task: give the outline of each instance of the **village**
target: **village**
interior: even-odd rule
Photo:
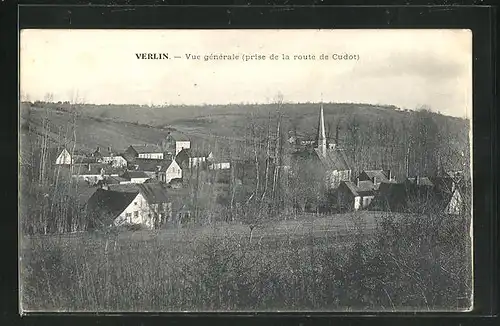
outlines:
[[[200,173],[209,177],[201,181],[217,185],[211,192],[223,193],[222,197],[232,197],[230,205],[227,201],[218,207],[233,206],[235,184],[247,183],[237,172],[246,164],[234,159],[218,157],[210,150],[196,150],[188,136],[174,130],[156,144],[131,144],[128,148],[118,151],[111,148],[97,148],[92,152],[85,152],[63,147],[48,148],[44,155],[50,158],[53,169],[68,174],[75,183],[79,206],[85,213],[85,230],[113,226],[137,226],[149,229],[159,229],[164,227],[186,225],[198,212],[193,211],[197,199],[189,180],[200,182]],[[354,175],[343,149],[326,137],[324,113],[321,105],[319,112],[316,140],[300,140],[293,136],[286,140],[291,149],[285,155],[286,159],[274,166],[282,177],[293,178],[298,173],[309,173],[303,167],[308,166],[310,171],[320,174],[324,182],[319,189],[328,197],[327,202],[304,200],[300,204],[295,200],[287,204],[291,209],[312,213],[335,214],[363,210],[409,212],[412,207],[431,207],[445,214],[458,215],[465,209],[463,197],[469,187],[461,171],[439,171],[438,175],[423,175],[409,176],[402,180],[396,180],[390,170],[378,169],[363,170]],[[309,183],[323,182],[311,177]],[[286,189],[288,182],[284,187],[284,192],[293,191]],[[235,206],[242,207],[240,202]],[[268,157],[269,162],[274,158]]]

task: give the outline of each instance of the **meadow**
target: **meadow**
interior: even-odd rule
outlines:
[[[249,240],[249,228],[240,224],[219,224],[153,231],[97,232],[24,237],[21,243],[21,298],[23,311],[210,311],[370,311],[374,310],[391,311],[450,311],[469,308],[471,291],[470,240],[467,236],[468,220],[442,216],[417,216],[364,212],[342,215],[324,216],[307,215],[294,220],[265,223],[255,230],[253,238]]]

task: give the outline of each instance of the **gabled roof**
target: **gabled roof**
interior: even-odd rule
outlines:
[[[132,184],[110,185],[109,188],[111,191],[127,193],[135,193],[140,192],[144,197],[149,204],[153,204],[169,202],[169,193],[164,185],[160,183],[144,183],[142,184]]]
[[[122,177],[118,176],[109,176],[104,180],[106,180],[106,184],[120,184],[120,182],[128,181],[128,180]]]
[[[125,173],[120,176],[127,179],[134,178],[149,178],[149,177],[145,172],[141,171],[126,171]]]
[[[161,172],[165,172],[175,160],[169,159],[167,160],[165,160],[161,167],[159,171]]]
[[[149,204],[153,204],[162,203],[168,202],[168,198],[167,189],[163,184],[155,183],[150,183],[146,184],[136,184],[140,192],[145,198]]]
[[[325,156],[320,149],[316,148],[313,150],[323,165],[327,170],[350,170],[349,166],[347,162],[347,158],[344,151],[336,149],[326,149],[324,152]]]
[[[97,175],[101,174],[101,169],[104,169],[104,174],[109,173],[110,170],[111,172],[111,168],[108,164],[94,163],[90,163],[82,164],[84,163],[80,164],[74,164],[73,167],[73,175]]]
[[[168,139],[170,138],[176,141],[189,141],[189,139],[185,134],[175,131],[171,131],[173,132],[169,132],[169,134],[165,137]]]
[[[375,190],[376,190],[375,186],[372,181],[368,180],[369,181],[361,181],[357,184],[353,182],[349,181],[345,181],[343,182],[353,195],[356,196],[362,195],[363,196],[368,196],[375,195]]]
[[[399,211],[403,209],[406,205],[407,199],[407,194],[405,185],[403,183],[389,182],[382,182],[378,189],[378,195],[375,197],[370,206],[381,209],[395,211]]]
[[[138,158],[133,161],[133,165],[137,165],[137,171],[155,172],[157,171],[166,164],[169,164],[167,160],[158,160],[144,159]]]
[[[139,192],[120,192],[108,190],[97,189],[93,195],[89,198],[87,209],[91,217],[96,218],[105,224],[109,223],[125,210],[137,196]]]
[[[80,206],[84,206],[86,204],[90,198],[99,188],[98,188],[94,186],[89,186],[86,182],[80,181],[81,182],[76,182],[73,184],[71,189],[73,194],[75,195],[77,202]]]
[[[361,171],[363,172],[371,179],[373,179],[375,177],[377,181],[381,182],[385,182],[389,181],[388,177],[384,171],[382,170],[365,170]]]
[[[93,163],[97,163],[96,158],[82,155],[74,155],[73,158],[73,162],[76,164],[84,164]]]

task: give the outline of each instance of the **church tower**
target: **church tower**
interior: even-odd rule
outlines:
[[[326,153],[327,145],[324,120],[323,104],[321,104],[320,111],[318,126],[318,132],[316,142],[316,146],[324,156]]]

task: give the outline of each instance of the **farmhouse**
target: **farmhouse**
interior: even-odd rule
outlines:
[[[129,157],[135,158],[163,160],[164,158],[164,152],[159,146],[150,144],[144,144],[142,145],[130,145],[127,149],[124,154]]]
[[[134,194],[139,196],[135,198],[136,204],[127,206],[128,209],[123,209],[121,213],[116,216],[121,218],[114,225],[120,225],[120,223],[133,224],[142,224],[149,228],[159,228],[172,218],[172,204],[165,186],[158,183],[144,183],[142,184],[132,184],[108,185],[104,191],[108,191],[111,193]],[[104,204],[102,210],[106,211],[107,208]]]
[[[171,160],[165,164],[163,164],[158,172],[158,179],[163,182],[168,183],[173,179],[182,179],[182,171],[181,167],[177,164],[176,160]]]
[[[338,201],[339,206],[341,210],[346,211],[355,211],[369,207],[376,194],[376,188],[374,184],[371,180],[360,181],[358,177],[356,183],[349,181],[342,181],[339,186],[337,191]]]
[[[87,164],[74,164],[71,169],[72,177],[78,180],[83,180],[92,183],[96,183],[100,180],[103,180],[105,176],[118,176],[122,169],[113,168],[107,164],[97,163],[89,163]]]
[[[139,158],[135,160],[134,161],[134,162],[128,165],[130,170],[137,171],[141,171],[143,172],[151,178],[152,177],[156,178],[159,171],[165,164],[167,164],[166,160],[145,159]]]

